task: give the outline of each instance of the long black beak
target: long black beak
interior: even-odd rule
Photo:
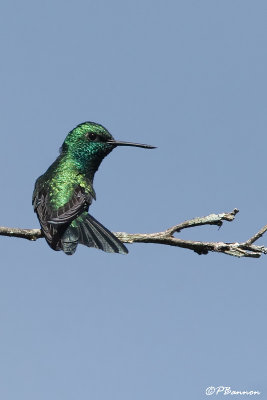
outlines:
[[[149,149],[153,149],[157,147],[154,146],[143,144],[128,142],[112,140],[110,140],[105,143],[113,144],[115,146],[131,146],[143,148]]]

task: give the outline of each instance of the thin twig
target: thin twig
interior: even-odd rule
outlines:
[[[166,230],[165,232],[169,235],[171,235],[176,232],[180,232],[182,229],[189,228],[202,225],[216,225],[220,227],[223,225],[223,221],[225,220],[230,222],[233,221],[236,215],[239,211],[236,207],[232,212],[228,213],[215,214],[211,214],[207,216],[203,217],[197,217],[193,219],[185,221]]]
[[[197,217],[193,219],[185,221],[177,225],[173,226],[162,232],[150,233],[136,233],[134,234],[122,232],[113,232],[123,243],[150,243],[174,246],[192,250],[198,254],[208,254],[208,252],[216,252],[237,257],[243,257],[258,258],[263,254],[267,254],[267,247],[254,245],[253,243],[259,239],[267,230],[267,224],[253,236],[245,242],[234,242],[230,243],[218,242],[205,242],[185,240],[173,236],[174,233],[180,232],[184,229],[204,225],[216,225],[221,227],[224,221],[233,221],[239,210],[235,208],[232,212],[217,214],[213,214],[203,217]],[[42,231],[39,229],[24,229],[16,228],[0,227],[0,236],[7,236],[27,239],[33,241],[43,237]]]
[[[250,245],[254,243],[256,241],[261,237],[263,236],[263,235],[267,230],[267,226],[266,224],[263,228],[252,237],[245,242],[246,245]]]

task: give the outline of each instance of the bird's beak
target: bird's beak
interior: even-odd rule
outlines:
[[[153,149],[157,147],[149,145],[146,144],[143,144],[128,142],[112,140],[110,140],[105,143],[113,144],[115,146],[131,146],[143,148],[149,149]]]

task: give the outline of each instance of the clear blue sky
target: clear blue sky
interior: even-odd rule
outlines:
[[[215,227],[200,228],[182,233],[180,237],[201,240],[244,241],[267,223],[266,153],[267,109],[267,26],[267,1],[227,0],[181,1],[123,0],[73,1],[3,1],[0,7],[1,70],[0,77],[1,129],[1,199],[0,226],[39,227],[31,205],[31,196],[35,180],[53,162],[66,135],[75,125],[86,120],[103,123],[117,139],[147,143],[159,147],[153,151],[131,148],[117,148],[104,161],[95,179],[96,200],[90,212],[112,231],[154,232],[190,218],[216,212],[231,211],[235,206],[241,210],[235,222],[226,224],[219,230]],[[199,256],[189,251],[165,246],[130,244],[128,256],[108,254],[81,246],[72,258],[51,250],[44,241],[30,242],[19,239],[1,238],[0,295],[0,398],[4,400],[73,400],[79,399],[102,400],[177,400],[206,399],[205,388],[209,386],[231,386],[233,390],[260,390],[264,399],[267,395],[267,293],[267,256],[258,260],[233,258],[216,254]],[[267,235],[260,243],[267,243]]]

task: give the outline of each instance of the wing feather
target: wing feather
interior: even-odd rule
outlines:
[[[61,250],[60,239],[64,232],[74,219],[76,218],[85,211],[87,211],[94,197],[90,193],[86,193],[84,188],[79,185],[77,185],[70,200],[61,207],[57,209],[53,207],[50,200],[49,189],[42,181],[40,182],[37,180],[33,196],[33,202],[34,210],[37,214],[44,235],[49,245],[55,250]]]

